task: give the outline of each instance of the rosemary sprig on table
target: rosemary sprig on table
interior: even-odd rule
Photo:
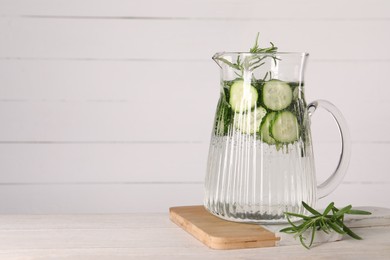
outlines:
[[[334,231],[340,234],[345,234],[350,236],[355,239],[363,239],[356,234],[344,224],[344,214],[366,215],[370,215],[371,213],[367,211],[359,210],[352,209],[352,206],[350,205],[343,208],[339,209],[335,207],[333,202],[328,205],[322,214],[308,205],[304,202],[302,202],[303,207],[313,215],[307,216],[300,214],[288,212],[284,212],[291,227],[284,228],[279,231],[290,234],[295,234],[295,237],[299,237],[301,243],[305,248],[309,249],[312,245],[315,237],[316,231],[322,231],[328,234],[332,231]],[[308,232],[306,231],[311,232],[310,237],[310,241],[307,245],[304,235]],[[301,218],[301,220],[298,224],[291,221],[291,217]]]
[[[246,56],[242,61],[240,55],[237,56],[236,62],[231,62],[226,59],[221,57],[218,57],[215,59],[223,62],[232,68],[240,72],[234,72],[241,78],[243,78],[245,72],[252,73],[256,69],[265,64],[265,59],[271,57],[274,61],[275,65],[279,59],[274,55],[278,49],[272,42],[270,42],[271,46],[267,48],[260,48],[258,42],[259,38],[259,34],[258,32],[254,46],[250,48],[249,52],[255,54],[260,54],[258,55],[254,55]],[[268,75],[271,80],[272,76],[270,71],[265,74],[263,79],[264,81]]]

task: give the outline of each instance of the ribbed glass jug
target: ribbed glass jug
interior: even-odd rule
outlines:
[[[308,53],[280,53],[264,54],[242,53],[217,53],[213,58],[221,68],[220,95],[216,111],[210,144],[205,182],[205,192],[204,205],[209,212],[223,219],[241,222],[276,223],[287,221],[283,212],[303,213],[302,200],[314,208],[318,199],[327,195],[338,186],[346,172],[350,155],[350,145],[348,129],[344,118],[335,106],[325,100],[317,100],[307,105],[305,97],[304,71]],[[339,162],[333,174],[321,185],[317,186],[310,128],[310,117],[319,106],[332,114],[340,131],[342,143],[342,149]]]

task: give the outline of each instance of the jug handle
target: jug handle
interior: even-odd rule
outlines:
[[[331,114],[335,120],[339,129],[342,144],[340,156],[338,164],[335,170],[331,176],[317,187],[317,195],[319,199],[324,197],[328,195],[337,188],[337,187],[341,182],[346,174],[349,163],[351,152],[351,143],[350,136],[348,128],[346,121],[340,111],[331,103],[325,100],[316,100],[308,105],[308,113],[310,117],[318,107],[323,108]]]

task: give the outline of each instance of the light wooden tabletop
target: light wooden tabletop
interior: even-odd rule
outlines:
[[[346,237],[341,241],[324,243],[307,250],[297,243],[288,245],[281,245],[277,247],[235,250],[214,250],[208,248],[170,221],[168,213],[150,214],[80,215],[0,215],[0,259],[38,259],[42,260],[51,259],[122,259],[287,259],[328,259],[332,256],[336,259],[390,259],[390,226],[386,225],[353,229],[365,239],[358,241]]]

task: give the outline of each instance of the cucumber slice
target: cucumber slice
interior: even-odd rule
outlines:
[[[270,112],[272,113],[268,113],[268,114],[263,121],[263,122],[260,129],[261,139],[263,141],[271,145],[276,143],[275,139],[270,135],[270,128],[271,124],[274,119],[276,115],[276,112]]]
[[[265,108],[264,108],[260,106],[251,111],[246,112],[248,113],[236,114],[235,117],[235,124],[236,128],[240,130],[242,133],[247,134],[252,134],[259,131],[261,123],[267,112]]]
[[[299,127],[298,123],[297,118],[292,112],[288,111],[284,111],[276,114],[271,126],[271,134],[274,139],[279,143],[291,143],[299,139]]]
[[[237,112],[244,112],[250,110],[255,107],[256,104],[258,99],[258,93],[255,87],[254,87],[249,83],[245,81],[241,80],[237,80],[239,81],[234,82],[230,88],[230,94],[229,103],[234,111]]]
[[[285,82],[278,80],[271,80],[267,82],[266,82],[263,87],[263,102],[266,107],[272,110],[277,111],[281,110],[287,107],[291,104],[293,96],[292,90],[290,86],[290,85]]]

